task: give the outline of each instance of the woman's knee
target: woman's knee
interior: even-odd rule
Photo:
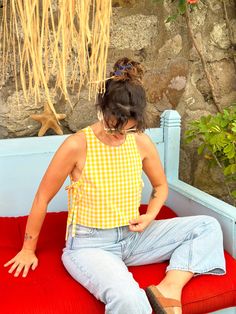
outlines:
[[[209,225],[212,229],[216,230],[220,230],[221,232],[221,226],[218,220],[215,218],[211,216],[207,215],[202,215],[203,219],[203,223],[204,221],[205,225]]]
[[[199,215],[200,221],[199,226],[202,231],[202,229],[206,232],[211,233],[213,234],[215,239],[218,240],[218,237],[221,237],[221,239],[223,235],[221,226],[218,220],[215,218],[211,216],[207,215]]]

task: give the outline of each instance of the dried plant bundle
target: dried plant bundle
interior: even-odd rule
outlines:
[[[40,97],[40,89],[44,89],[48,103],[56,116],[50,89],[60,90],[71,105],[68,95],[68,88],[78,92],[78,98],[82,86],[88,84],[89,90],[89,99],[97,94],[99,88],[104,90],[106,75],[106,63],[108,51],[111,10],[111,0],[87,0],[81,1],[69,0],[30,0],[26,1],[20,0],[3,1],[2,16],[0,28],[0,53],[2,57],[0,63],[3,81],[11,64],[14,73],[16,85],[16,90],[22,88],[26,101],[34,95],[36,102],[42,101]]]

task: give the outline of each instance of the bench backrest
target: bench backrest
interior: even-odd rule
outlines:
[[[28,215],[32,205],[34,197],[43,176],[55,152],[68,135],[51,135],[51,136],[19,138],[13,139],[0,139],[0,216],[19,216]],[[178,177],[180,136],[180,116],[176,110],[165,110],[161,116],[161,123],[160,128],[152,128],[145,131],[156,145],[169,182]],[[48,207],[48,211],[65,211],[67,208],[67,192],[64,187],[70,183],[68,176],[63,185],[51,202]],[[151,191],[151,185],[143,172],[143,178],[145,185],[143,190],[142,201],[143,204],[148,203]]]

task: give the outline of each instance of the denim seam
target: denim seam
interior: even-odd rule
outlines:
[[[191,234],[190,243],[189,253],[188,260],[188,268],[190,268],[190,264],[192,263],[193,249],[193,234]]]
[[[71,237],[70,248],[68,249],[72,250],[73,245],[74,237]]]

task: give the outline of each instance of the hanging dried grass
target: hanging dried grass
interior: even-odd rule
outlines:
[[[35,102],[40,102],[40,89],[44,89],[49,104],[56,118],[56,114],[51,97],[49,83],[55,81],[54,90],[60,90],[71,105],[68,95],[68,87],[78,92],[78,98],[82,86],[88,83],[89,91],[89,101],[100,90],[105,90],[106,68],[106,63],[108,51],[111,10],[111,0],[86,0],[82,1],[70,0],[27,0],[3,0],[2,17],[0,29],[1,43],[0,52],[2,56],[0,65],[3,79],[5,81],[9,64],[13,64],[16,89],[22,88],[26,101],[34,94]]]

